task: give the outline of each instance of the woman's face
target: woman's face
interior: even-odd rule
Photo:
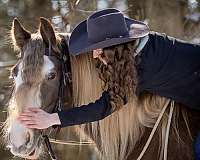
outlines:
[[[98,58],[102,63],[103,61],[103,64],[107,65],[107,64],[106,60],[102,57],[103,51],[103,49],[99,48],[101,49],[97,49],[93,50],[93,58]]]

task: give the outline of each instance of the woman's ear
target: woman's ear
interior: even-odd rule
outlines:
[[[12,39],[14,45],[21,49],[22,49],[22,48],[25,44],[31,37],[31,33],[24,28],[18,20],[19,19],[15,18],[12,23],[11,35]]]
[[[103,49],[97,49],[93,50],[93,58],[97,58],[103,53]]]
[[[102,62],[103,62],[104,65],[107,65],[107,60],[106,62],[105,57],[102,57],[103,51],[103,49],[99,48],[101,49],[97,49],[93,50],[93,58],[97,58]]]

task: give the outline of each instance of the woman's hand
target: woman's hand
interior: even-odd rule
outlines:
[[[48,113],[41,109],[37,108],[28,108],[28,109],[19,115],[18,120],[24,125],[28,128],[41,129],[45,129],[53,125],[60,125],[61,123],[57,113],[53,113],[53,114]]]

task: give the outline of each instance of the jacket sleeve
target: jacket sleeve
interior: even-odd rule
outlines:
[[[58,110],[58,115],[60,119],[61,123],[61,128],[74,125],[79,125],[85,123],[96,121],[100,120],[106,117],[112,113],[112,108],[109,101],[110,101],[110,96],[108,92],[106,91],[105,91],[100,98],[93,103],[89,103],[88,105],[83,105],[78,107],[74,107],[67,110],[59,111]]]

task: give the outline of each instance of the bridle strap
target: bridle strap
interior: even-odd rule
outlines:
[[[65,145],[80,146],[92,146],[96,144],[91,141],[83,141],[79,142],[75,141],[68,141],[60,140],[49,138],[50,143],[59,144]]]
[[[42,137],[45,143],[49,154],[52,160],[57,160],[55,153],[52,148],[51,144],[47,135],[42,135]]]
[[[169,99],[168,98],[163,108],[160,113],[158,118],[153,128],[147,141],[144,147],[143,148],[143,149],[137,159],[137,160],[141,160],[150,144],[153,137],[154,136],[157,129],[161,120],[162,120],[162,118],[166,110],[170,103],[170,101],[172,104],[170,108],[170,115],[169,117],[167,130],[166,137],[167,139],[169,138],[169,132],[171,121],[172,116],[174,107],[174,102],[171,102],[171,100]],[[167,153],[168,140],[167,140],[165,138],[165,144],[166,142],[165,147],[164,154],[165,160],[167,159],[167,155],[166,151]]]
[[[61,67],[62,73],[60,77],[60,84],[58,94],[58,100],[57,100],[55,108],[54,107],[53,112],[61,111],[64,107],[63,103],[64,97],[64,90],[66,86],[70,83],[71,83],[70,70],[67,65],[67,55],[68,50],[62,50],[61,56],[53,55],[52,52],[52,47],[50,42],[49,44],[47,56],[53,56],[57,58],[60,62],[61,63]],[[48,135],[43,135],[43,132],[41,132],[41,135],[44,141],[47,148],[49,154],[52,160],[56,160],[56,156],[52,148]],[[62,44],[61,42],[62,48],[66,49],[69,47],[66,47],[66,40],[67,39],[63,38],[64,42]],[[56,129],[56,136],[60,130],[60,128],[58,125],[57,127],[53,129]]]
[[[168,119],[167,126],[165,138],[164,149],[164,160],[167,160],[167,153],[168,149],[169,135],[170,128],[173,114],[174,108],[174,101],[171,102],[171,103]]]

